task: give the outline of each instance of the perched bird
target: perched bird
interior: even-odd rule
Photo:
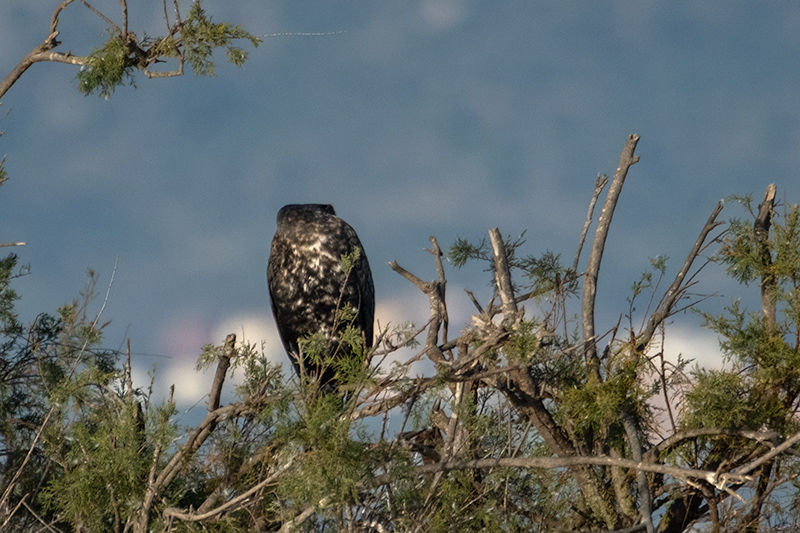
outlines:
[[[315,204],[285,205],[277,214],[277,229],[272,241],[267,270],[267,279],[272,309],[282,342],[299,375],[302,369],[307,375],[316,375],[322,388],[336,387],[333,368],[322,368],[303,359],[298,340],[310,334],[323,333],[327,340],[327,354],[336,357],[346,356],[339,344],[340,333],[351,323],[363,333],[367,348],[373,344],[374,287],[369,264],[361,242],[352,227],[337,216],[331,205]],[[358,248],[358,257],[349,273],[342,270],[342,257],[353,253]],[[355,316],[346,321],[341,320],[341,312],[348,303],[355,311]]]

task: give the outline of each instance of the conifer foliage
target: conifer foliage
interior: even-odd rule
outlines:
[[[799,452],[800,358],[800,209],[776,202],[776,186],[769,186],[758,206],[748,197],[732,197],[732,221],[719,221],[723,203],[713,207],[677,265],[662,257],[645,260],[623,310],[599,300],[603,256],[626,179],[635,179],[637,135],[626,139],[614,175],[597,177],[582,233],[571,248],[549,252],[490,228],[486,237],[459,238],[445,250],[431,237],[429,271],[411,272],[396,261],[389,264],[416,296],[428,300],[430,313],[397,327],[383,327],[370,343],[356,327],[338,331],[355,358],[332,358],[327,340],[310,331],[301,348],[323,375],[328,364],[346,395],[325,394],[318,380],[285,377],[259,347],[239,342],[233,334],[199,353],[198,368],[215,372],[203,419],[186,427],[169,392],[133,383],[131,350],[108,350],[103,343],[105,296],[98,299],[98,275],[90,270],[80,296],[53,312],[22,320],[17,312],[16,280],[28,270],[13,253],[0,260],[0,531],[113,532],[265,531],[353,532],[448,531],[640,531],[670,533],[694,531],[793,531],[800,528]],[[148,77],[179,74],[187,61],[197,74],[214,74],[211,52],[222,47],[234,65],[247,59],[237,40],[259,42],[239,26],[214,22],[197,1],[182,18],[177,0],[164,37],[140,38],[128,28],[126,0],[116,23],[88,2],[65,0],[55,8],[47,36],[0,84],[1,97],[33,62],[56,61],[80,65],[79,90],[107,97],[139,72]],[[712,367],[665,355],[674,316],[692,309],[719,338],[726,360]],[[84,57],[58,53],[59,18],[69,6],[92,10],[110,29],[109,40]],[[470,324],[452,324],[453,301],[447,291],[448,266],[482,269],[494,295],[482,302],[471,293]],[[735,299],[721,313],[713,313],[702,287],[712,266],[720,264],[757,304],[749,307]],[[360,256],[344,254],[340,268],[347,273]],[[154,70],[161,60],[173,61],[175,71]],[[420,361],[430,370],[421,376],[410,369]],[[221,395],[225,385],[236,394],[226,403]],[[400,348],[413,348],[412,356],[397,357]],[[242,377],[234,388],[229,381],[233,371]],[[595,204],[604,204],[595,221]]]

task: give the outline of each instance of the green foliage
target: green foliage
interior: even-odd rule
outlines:
[[[341,257],[341,261],[340,266],[343,272],[348,276],[357,263],[361,256],[361,249],[358,247],[354,247],[353,251],[349,254],[345,254]]]
[[[515,291],[520,289],[530,290],[538,302],[554,292],[562,296],[570,296],[575,294],[578,287],[576,273],[570,268],[561,265],[561,255],[547,250],[540,257],[532,256],[519,257],[518,250],[525,244],[524,233],[517,238],[507,236],[504,242],[504,250],[512,274],[518,273],[530,281],[519,287],[515,284]],[[474,244],[460,236],[448,250],[447,257],[456,268],[461,268],[471,261],[476,260],[487,264],[485,271],[492,273],[491,286],[495,285],[496,281],[494,276],[495,268],[493,253],[485,238]]]
[[[101,98],[107,99],[112,95],[116,87],[125,83],[133,84],[133,71],[136,66],[136,62],[127,46],[119,36],[113,36],[100,48],[96,48],[88,55],[86,65],[77,73],[78,85],[78,90],[86,96],[97,92]]]
[[[44,489],[42,497],[46,510],[62,512],[65,519],[74,524],[83,524],[91,530],[113,530],[115,522],[125,522],[136,513],[142,497],[144,484],[149,468],[149,457],[144,452],[145,436],[142,431],[142,423],[137,418],[138,404],[112,401],[108,398],[91,395],[85,399],[92,402],[91,410],[87,404],[76,406],[78,413],[67,419],[68,424],[57,432],[48,432],[46,443],[50,449],[58,451],[52,456],[63,472]]]
[[[227,22],[215,23],[202,7],[202,1],[193,2],[182,24],[172,26],[169,34],[162,37],[151,38],[144,36],[140,42],[132,32],[128,36],[121,35],[117,28],[109,28],[111,36],[101,47],[95,48],[86,58],[85,63],[77,74],[78,90],[85,95],[96,94],[105,99],[109,99],[117,87],[127,83],[135,86],[134,70],[141,70],[151,75],[148,69],[154,63],[176,58],[183,66],[183,60],[190,64],[195,75],[215,75],[214,51],[219,48],[225,49],[226,60],[238,67],[242,66],[248,57],[247,51],[233,44],[236,40],[245,39],[255,48],[262,41],[239,26]],[[159,75],[176,75],[183,71],[179,70]]]
[[[1,332],[4,336],[11,335],[15,335],[21,333],[22,327],[18,320],[14,305],[19,298],[17,294],[11,286],[10,281],[12,280],[14,270],[17,265],[17,255],[12,254],[0,260],[0,322]]]
[[[770,418],[769,405],[759,401],[751,401],[754,392],[744,376],[735,372],[698,369],[693,373],[696,383],[695,388],[687,393],[688,411],[683,421],[687,428],[716,427],[743,429],[758,429]]]
[[[261,41],[247,32],[240,26],[225,22],[219,23],[213,23],[211,18],[202,7],[202,3],[198,1],[193,3],[184,21],[181,33],[184,57],[190,64],[195,75],[215,75],[215,65],[211,58],[216,48],[225,48],[228,61],[237,66],[241,66],[247,58],[247,52],[243,49],[232,44],[235,39],[247,39],[253,47],[257,47]]]
[[[4,167],[5,159],[5,157],[1,158],[0,159],[0,186],[1,186],[6,182],[8,178],[7,176],[7,172]]]
[[[510,362],[515,362],[526,363],[533,360],[538,352],[541,342],[540,338],[536,335],[539,325],[538,320],[533,319],[531,320],[522,320],[517,324],[505,348],[504,353]]]

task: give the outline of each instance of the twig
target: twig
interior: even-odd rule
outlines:
[[[598,174],[596,181],[595,190],[588,208],[586,220],[581,234],[573,263],[572,270],[573,272],[577,272],[580,258],[588,231],[591,225],[593,214],[597,200],[608,182],[608,176],[605,174]]]
[[[114,280],[116,271],[118,266],[119,256],[116,256],[115,262],[104,299],[103,300],[101,307],[93,322],[92,323],[91,328],[93,329],[96,327],[108,301],[110,293]]]
[[[774,457],[787,450],[800,441],[800,433],[797,433],[759,458],[749,463],[731,471],[731,475],[745,475],[751,472]]]
[[[58,529],[44,521],[44,519],[38,514],[23,500],[23,504],[26,508],[39,522],[43,524],[46,529],[52,533],[63,533]]]
[[[648,345],[657,327],[672,313],[674,305],[683,294],[688,285],[686,285],[687,277],[694,261],[703,247],[706,238],[711,231],[722,223],[715,220],[723,208],[723,203],[719,202],[705,224],[679,272],[666,292],[661,303],[651,316],[645,329],[638,337],[636,343],[636,350],[640,352]]]
[[[54,411],[56,406],[52,405],[47,414],[44,418],[34,438],[22,463],[17,470],[6,488],[0,500],[0,508],[5,506],[15,485],[21,474],[31,457],[42,434]]]
[[[168,508],[164,510],[163,517],[168,518],[173,517],[185,521],[200,521],[208,519],[234,508],[238,508],[252,496],[265,487],[273,482],[289,468],[297,456],[295,455],[289,459],[285,465],[251,488],[214,509],[204,513],[187,513],[175,508]]]
[[[13,509],[4,520],[3,524],[0,524],[0,531],[3,531],[18,510],[23,504],[30,494],[26,493],[20,500]]]
[[[94,7],[85,0],[80,0],[82,4],[99,17],[110,27],[114,29],[117,34],[124,39],[126,36],[122,31],[116,24]]]

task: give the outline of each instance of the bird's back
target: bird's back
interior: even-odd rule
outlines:
[[[272,242],[267,271],[267,277],[272,309],[282,342],[296,369],[300,370],[297,358],[299,351],[298,340],[309,334],[320,332],[329,340],[328,347],[331,354],[337,353],[339,332],[351,323],[363,332],[367,347],[372,347],[374,308],[374,288],[368,261],[362,245],[353,228],[336,215],[332,206],[319,204],[285,205],[277,215],[277,230]],[[336,324],[338,313],[348,304],[357,311],[352,322]],[[357,247],[360,254],[349,274],[342,270],[342,257],[353,253]],[[320,380],[323,385],[332,381],[334,372],[330,369],[323,369]],[[306,372],[319,373],[319,368],[304,362]]]

